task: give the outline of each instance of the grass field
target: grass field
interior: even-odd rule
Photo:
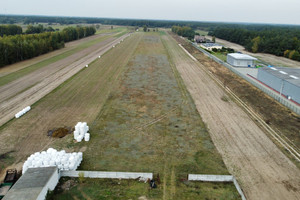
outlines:
[[[111,93],[100,113],[90,126],[92,139],[89,143],[85,152],[84,160],[80,168],[87,170],[124,171],[155,172],[159,174],[162,179],[162,183],[159,187],[156,199],[186,199],[202,196],[196,190],[185,187],[180,180],[185,180],[188,173],[221,174],[228,174],[227,170],[223,163],[210,138],[206,128],[180,78],[177,73],[161,40],[158,33],[146,33],[127,65],[128,70],[124,73],[119,87]]]
[[[225,53],[217,52],[212,52],[211,54],[215,56],[223,61],[226,61],[227,59],[227,55],[223,54]]]
[[[57,188],[55,199],[76,199],[87,198],[83,194],[91,195],[90,199],[117,199],[121,197],[115,194],[120,194],[123,200],[142,196],[151,199],[239,199],[237,192],[232,184],[215,184],[193,183],[186,181],[187,173],[212,174],[229,174],[219,154],[213,144],[207,130],[168,53],[161,38],[165,34],[149,32],[151,33],[136,33],[92,63],[89,67],[84,69],[32,106],[32,110],[20,119],[10,121],[0,129],[0,144],[12,144],[8,146],[0,145],[0,155],[9,152],[8,156],[13,157],[16,163],[22,161],[31,153],[52,147],[69,151],[84,151],[84,158],[80,168],[86,170],[125,171],[153,172],[160,175],[161,181],[157,189],[148,191],[148,184],[131,181],[123,181],[119,185],[113,180],[88,180],[84,183],[76,184],[73,189],[60,193]],[[91,139],[89,143],[74,143],[72,134],[60,139],[50,139],[46,135],[49,129],[65,126],[73,126],[79,121],[86,121],[90,127]]]
[[[95,199],[99,200],[112,199],[147,199],[156,200],[162,199],[162,189],[150,189],[149,184],[133,180],[122,180],[100,179],[85,179],[83,183],[79,184],[79,180],[77,179],[62,178],[60,182],[55,191],[48,195],[48,199],[59,200],[84,199]],[[187,181],[183,181],[178,184],[180,189],[176,193],[176,197],[172,199],[176,199],[204,200],[215,199],[224,200],[231,199],[239,199],[238,194],[231,192],[235,190],[233,184],[191,182]],[[68,190],[65,190],[67,186]]]
[[[201,30],[197,30],[194,32],[198,33],[203,36],[207,36],[208,34],[208,32],[206,31]]]

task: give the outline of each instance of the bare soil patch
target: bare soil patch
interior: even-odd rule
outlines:
[[[222,97],[227,95],[209,76],[204,70],[207,66],[213,73],[217,73],[223,66],[217,65],[210,61],[203,55],[197,52],[187,45],[183,45],[198,59],[199,62],[195,62],[190,58],[173,41],[169,41],[169,48],[176,65],[184,81],[194,100],[198,110],[209,129],[215,145],[221,154],[228,169],[238,180],[245,194],[247,199],[300,199],[300,171],[278,148],[241,108],[232,101],[226,102],[222,100]],[[241,85],[245,85],[241,79],[240,85],[236,83],[235,87],[239,88]],[[231,78],[228,78],[226,84],[230,87]],[[221,80],[228,74],[226,73],[219,76]],[[180,38],[175,36],[180,43],[185,43]],[[234,75],[231,81],[236,81]],[[290,112],[287,116],[293,116]],[[296,126],[292,122],[291,127]],[[270,104],[278,105],[275,102]],[[252,91],[248,91],[248,96]],[[255,100],[259,102],[260,98]],[[274,106],[275,111],[277,106]]]

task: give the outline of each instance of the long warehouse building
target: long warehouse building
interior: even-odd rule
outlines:
[[[263,67],[258,69],[258,74],[257,76],[258,80],[262,82],[275,90],[279,93],[283,95],[287,98],[299,104],[300,104],[300,69],[298,68],[276,67]]]

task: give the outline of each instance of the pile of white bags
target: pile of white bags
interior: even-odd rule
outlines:
[[[80,164],[82,160],[83,154],[84,153],[80,152],[66,153],[65,150],[59,151],[56,150],[56,149],[50,148],[47,151],[37,152],[29,156],[28,158],[23,165],[23,168],[22,173],[24,174],[27,170],[29,168],[34,168],[45,167],[56,166],[61,170],[76,170],[77,168]]]
[[[75,127],[74,135],[74,139],[78,142],[80,142],[84,139],[85,141],[89,141],[90,139],[90,133],[88,133],[89,129],[89,127],[86,122],[78,122]]]
[[[15,113],[15,118],[19,118],[20,117],[29,111],[31,108],[32,107],[28,106],[22,110],[16,114]]]

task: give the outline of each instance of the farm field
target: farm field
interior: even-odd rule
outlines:
[[[175,67],[165,46],[165,41],[160,38],[165,34],[153,33],[134,33],[117,46],[92,63],[89,67],[85,68],[33,105],[31,111],[19,119],[10,121],[0,128],[0,151],[2,167],[13,166],[21,166],[22,162],[32,153],[52,147],[69,151],[84,151],[84,159],[80,168],[86,170],[135,171],[152,172],[160,176],[161,182],[156,189],[148,191],[148,184],[124,181],[127,188],[134,192],[135,197],[145,196],[155,199],[206,199],[203,197],[222,199],[239,199],[239,195],[232,184],[214,184],[190,183],[185,180],[188,173],[216,174],[229,174],[221,157],[214,147],[206,127],[201,118]],[[72,127],[79,121],[86,121],[90,127],[91,139],[88,143],[74,143],[72,134],[58,140],[47,136],[47,130],[59,127]],[[80,190],[92,195],[88,192],[91,185],[96,184],[104,184],[99,180],[86,180],[86,182],[75,186],[71,193]],[[117,188],[108,186],[94,195],[114,195],[114,191],[121,191]],[[127,194],[123,194],[125,199],[133,197],[131,191]],[[82,197],[75,194],[74,199]]]
[[[21,73],[20,69],[21,70],[28,67],[34,68],[33,67],[32,65],[40,65],[44,66],[54,61],[59,59],[58,55],[59,55],[63,57],[67,56],[65,55],[62,56],[61,54],[65,54],[67,52],[71,53],[71,54],[90,46],[102,40],[103,40],[103,36],[113,36],[114,34],[115,38],[117,34],[126,32],[128,28],[122,27],[117,28],[112,30],[110,29],[102,29],[97,31],[95,35],[84,38],[77,40],[65,43],[65,47],[61,49],[56,50],[30,59],[15,63],[11,65],[3,67],[0,68],[0,77],[3,77],[13,72],[19,71],[19,73]],[[7,81],[11,79],[13,80],[16,77],[12,77],[10,78],[6,77],[7,80],[1,78],[0,81],[1,79],[0,85],[4,85]],[[15,74],[12,76],[21,76]],[[44,63],[40,61],[45,61],[45,63]],[[28,70],[25,71],[28,73]],[[73,50],[73,52],[71,51],[69,50]]]
[[[2,169],[10,164],[16,165],[32,153],[37,151],[41,151],[60,141],[55,139],[47,137],[48,130],[55,128],[66,126],[72,127],[79,121],[86,121],[90,122],[98,113],[106,99],[110,91],[117,82],[114,81],[123,68],[119,67],[126,64],[132,50],[136,44],[135,40],[139,41],[139,37],[130,36],[121,43],[125,48],[114,48],[114,53],[108,52],[106,56],[95,61],[89,68],[85,68],[80,71],[80,76],[77,74],[57,88],[45,97],[32,106],[32,110],[18,120],[14,119],[0,127],[0,141],[1,145],[0,150]],[[61,148],[68,148],[70,144],[74,144],[71,136],[61,139]],[[119,55],[116,59],[114,55],[116,53]],[[122,52],[123,49],[127,52]]]
[[[171,40],[168,44],[171,56],[174,60],[175,64],[195,102],[197,108],[204,121],[207,125],[214,143],[221,154],[228,169],[237,179],[242,187],[247,199],[300,199],[300,177],[299,168],[286,157],[279,149],[242,109],[210,78],[206,68],[208,68],[215,73],[219,70],[213,68],[213,63],[201,53],[195,51],[179,37],[175,36],[178,42],[181,42],[200,62],[195,62],[191,59],[183,52],[178,50],[181,48]]]
[[[62,54],[49,58],[48,59],[29,66],[1,77],[0,85],[0,109],[1,113],[0,117],[0,126],[13,117],[15,113],[27,106],[32,104],[58,86],[100,55],[104,53],[109,49],[127,36],[126,34],[116,38],[112,33],[112,35],[105,35],[101,37],[101,35],[96,39],[84,42],[75,48],[68,51]]]

